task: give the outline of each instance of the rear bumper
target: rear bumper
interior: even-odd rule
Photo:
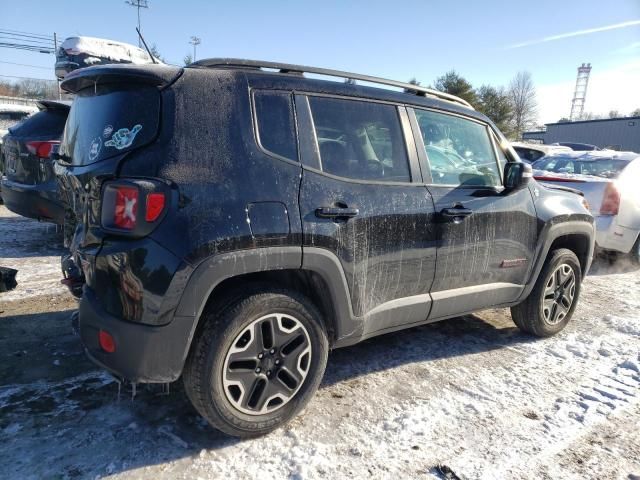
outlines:
[[[64,208],[59,200],[55,181],[34,185],[27,185],[11,181],[6,178],[2,180],[1,189],[3,201],[8,209],[22,216],[35,219],[51,221],[58,224],[62,224],[64,220]]]
[[[600,215],[595,217],[596,225],[596,243],[598,248],[602,250],[614,251],[626,254],[630,252],[638,237],[639,231],[620,226],[617,221],[617,216],[611,215]]]
[[[174,317],[169,324],[162,326],[151,326],[125,321],[108,314],[100,307],[93,291],[85,286],[79,312],[79,332],[86,352],[90,359],[119,378],[136,383],[165,383],[177,380],[182,371],[195,325],[195,317]],[[116,347],[114,353],[107,353],[99,346],[99,330],[107,331],[113,337]]]

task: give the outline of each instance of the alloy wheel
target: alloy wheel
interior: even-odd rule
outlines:
[[[309,370],[312,351],[308,331],[300,321],[292,316],[282,313],[273,313],[259,318],[246,327],[235,339],[225,357],[223,377],[223,387],[227,399],[237,410],[250,415],[260,415],[280,409],[293,398],[304,382]]]
[[[560,264],[553,272],[548,279],[546,284],[542,301],[542,311],[545,322],[551,325],[555,325],[561,322],[568,314],[574,301],[576,285],[576,279],[574,271],[569,264]]]

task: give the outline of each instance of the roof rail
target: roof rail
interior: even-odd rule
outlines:
[[[433,97],[458,104],[468,108],[473,109],[470,103],[463,99],[447,93],[413,84],[372,76],[330,69],[274,62],[229,58],[211,58],[197,61],[189,65],[189,67],[229,67],[263,69],[272,69],[277,70],[281,73],[296,74],[300,75],[305,73],[309,73],[334,77],[357,80],[385,85],[404,89],[408,92],[415,92],[416,95]]]

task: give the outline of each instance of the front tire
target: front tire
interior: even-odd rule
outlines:
[[[318,388],[325,369],[328,353],[328,340],[318,311],[308,299],[292,291],[264,289],[244,296],[234,302],[222,312],[208,311],[203,319],[205,323],[196,338],[185,367],[184,380],[186,393],[196,409],[214,427],[230,435],[244,437],[263,435],[285,424],[302,410]]]
[[[515,324],[524,332],[541,337],[546,337],[554,335],[564,329],[570,320],[576,307],[580,292],[582,275],[580,263],[575,254],[570,250],[562,248],[553,251],[547,259],[529,296],[521,303],[511,308],[511,314]]]

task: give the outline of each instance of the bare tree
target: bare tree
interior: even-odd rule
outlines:
[[[630,116],[640,116],[640,108],[638,108],[636,109],[630,113]]]
[[[532,127],[535,123],[537,119],[537,105],[535,87],[530,73],[526,71],[522,71],[517,73],[510,83],[508,91],[513,111],[512,122],[512,129],[517,139],[521,138],[523,132]]]
[[[54,99],[58,97],[56,83],[57,82],[39,79],[25,78],[20,80],[17,84],[19,95],[27,98],[44,99]]]
[[[620,112],[617,110],[610,110],[608,114],[608,118],[612,119],[621,117]]]

